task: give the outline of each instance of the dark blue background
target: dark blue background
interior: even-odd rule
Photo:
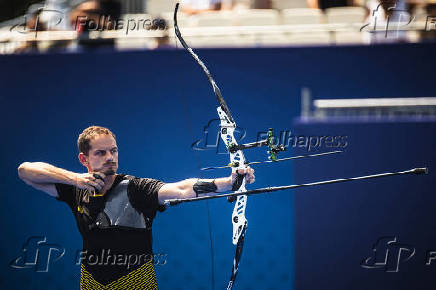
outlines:
[[[205,137],[203,130],[210,120],[216,118],[216,100],[202,71],[186,52],[181,50],[0,56],[0,93],[3,141],[1,145],[3,181],[0,185],[2,195],[0,288],[9,289],[77,289],[79,284],[79,266],[74,265],[75,251],[81,249],[81,238],[72,215],[67,206],[27,186],[18,179],[16,168],[22,161],[44,161],[72,171],[84,172],[77,158],[76,140],[79,133],[89,125],[107,126],[116,133],[120,152],[120,172],[172,182],[191,177],[215,177],[228,175],[228,171],[200,172],[199,167],[228,163],[228,157],[212,147],[202,151],[192,150],[191,143]],[[344,124],[334,125],[293,123],[300,109],[300,92],[302,87],[309,87],[316,98],[434,96],[434,44],[366,47],[337,47],[199,50],[199,54],[213,73],[238,124],[247,134],[244,141],[253,141],[259,132],[273,126],[276,131],[289,130],[308,135],[333,130],[351,136],[347,153],[340,157],[300,161],[293,166],[289,162],[256,168],[256,183],[251,188],[363,174],[382,171],[434,164],[434,123],[417,122],[400,124]],[[434,271],[432,267],[423,268],[416,257],[417,265],[395,274],[360,268],[360,261],[371,254],[371,246],[381,234],[399,235],[400,241],[424,248],[436,247],[436,238],[431,232],[434,227],[434,215],[430,210],[434,200],[430,190],[434,175],[407,177],[278,193],[249,198],[247,208],[248,230],[240,271],[236,284],[237,289],[294,289],[349,289],[364,285],[394,290],[393,278],[403,277],[402,284],[412,287],[416,275],[426,277]],[[229,277],[234,251],[231,241],[231,214],[233,206],[222,199],[178,206],[158,215],[154,224],[154,251],[167,254],[167,265],[155,267],[161,289],[211,289],[211,268],[208,210],[212,227],[215,282],[216,289],[223,289]],[[47,236],[47,242],[65,248],[65,256],[51,264],[48,273],[37,273],[32,269],[12,269],[8,263],[22,254],[22,246],[30,236]],[[267,158],[263,148],[245,153],[249,160],[261,160]],[[403,198],[392,200],[399,187]],[[282,156],[303,152],[293,149]],[[208,136],[216,134],[216,127],[211,127]],[[403,137],[394,142],[399,133]]]
[[[295,241],[296,289],[415,289],[434,289],[434,274],[436,267],[434,262],[426,266],[428,251],[436,251],[436,240],[434,210],[435,198],[434,194],[435,178],[434,168],[436,157],[433,151],[436,145],[435,135],[436,127],[435,122],[406,120],[402,121],[365,123],[298,123],[294,128],[298,134],[305,136],[347,136],[348,144],[343,154],[333,157],[327,157],[312,163],[302,161],[294,164],[295,180],[300,182],[366,175],[378,172],[390,172],[428,166],[431,172],[425,176],[407,175],[349,183],[328,185],[321,188],[304,188],[294,194],[295,210]],[[377,255],[376,262],[383,263],[387,249],[387,267],[383,265],[370,269],[360,266],[365,259]],[[409,252],[405,251],[401,254],[397,272],[398,251],[400,247],[416,251],[408,261]],[[384,242],[376,246],[377,241],[385,236],[397,241],[388,247]],[[373,266],[374,258],[365,265]],[[377,248],[374,254],[373,247]]]

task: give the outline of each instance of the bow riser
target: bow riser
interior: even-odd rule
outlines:
[[[232,241],[234,245],[237,245],[238,241],[243,233],[247,226],[247,221],[245,217],[245,212],[247,201],[247,196],[241,195],[237,197],[235,206],[232,215],[233,232]],[[233,144],[237,145],[237,142],[234,136],[234,132],[236,128],[236,124],[231,121],[220,105],[217,109],[218,115],[220,119],[220,124],[221,130],[220,132],[221,138],[226,146]],[[230,159],[230,163],[238,162],[239,166],[237,167],[233,167],[231,172],[236,173],[240,169],[247,169],[246,160],[242,150],[239,150],[231,154],[229,151]],[[246,191],[245,185],[246,183],[244,178],[241,185],[237,191],[238,193]]]

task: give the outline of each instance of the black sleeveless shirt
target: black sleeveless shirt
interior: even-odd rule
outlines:
[[[152,222],[158,210],[162,211],[166,208],[158,204],[158,192],[164,183],[158,180],[147,178],[139,178],[122,174],[118,174],[109,190],[102,196],[91,197],[87,190],[83,190],[71,185],[61,184],[55,184],[58,194],[57,199],[68,204],[76,220],[77,225],[83,239],[83,251],[77,255],[81,262],[81,267],[87,271],[98,282],[105,285],[122,277],[144,265],[152,259]]]

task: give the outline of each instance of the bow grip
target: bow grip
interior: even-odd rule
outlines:
[[[241,186],[244,180],[245,176],[245,174],[240,174],[237,169],[236,172],[237,175],[236,178],[232,185],[232,191],[237,191]],[[230,202],[234,202],[236,199],[236,197],[234,196],[230,196],[226,199]]]

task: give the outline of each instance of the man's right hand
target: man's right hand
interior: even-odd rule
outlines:
[[[92,191],[98,192],[103,188],[105,184],[104,182],[105,174],[100,172],[89,172],[91,173],[87,173],[77,174],[76,178],[76,182],[75,186],[81,189],[86,189]]]

